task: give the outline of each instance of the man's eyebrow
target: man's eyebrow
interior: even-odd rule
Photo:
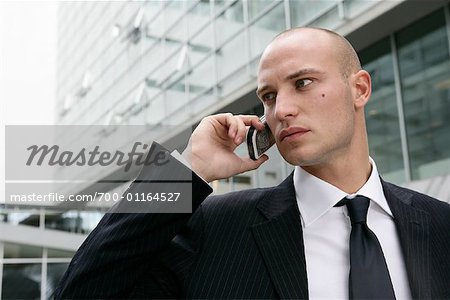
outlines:
[[[301,69],[285,77],[286,82],[287,81],[303,76],[313,74],[324,74],[324,72],[314,68],[303,68],[305,69]],[[258,97],[266,90],[271,88],[270,87],[269,85],[261,85],[263,86],[257,88],[256,93]]]
[[[285,80],[291,80],[305,75],[312,74],[320,74],[325,73],[321,71],[313,68],[303,68],[305,69],[301,69],[285,77]]]

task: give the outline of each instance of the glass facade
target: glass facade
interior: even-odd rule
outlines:
[[[4,264],[3,267],[2,290],[1,299],[40,299],[41,292],[41,265],[33,263],[25,263],[21,264]]]
[[[180,124],[188,128],[196,124],[204,115],[221,110],[232,102],[255,100],[255,77],[259,58],[264,48],[276,34],[287,28],[299,26],[318,26],[335,30],[370,11],[379,1],[347,0],[225,0],[161,1],[153,0],[122,2],[62,2],[59,9],[58,44],[59,51],[57,84],[58,116],[60,124],[146,124],[154,126],[161,124]],[[371,155],[377,163],[381,175],[388,180],[400,184],[450,173],[450,102],[449,7],[445,7],[380,39],[359,52],[363,67],[372,75],[373,91],[371,99],[365,108]],[[57,282],[67,267],[73,252],[50,248],[0,241],[0,293],[2,299],[50,299]],[[0,222],[84,234],[89,233],[97,224],[104,212],[99,210],[76,210],[64,212],[42,208],[4,207],[0,208]],[[282,159],[275,147],[268,152],[270,159],[257,170],[212,183],[216,194],[235,190],[276,185],[294,169]],[[262,115],[262,106],[243,103],[246,108],[235,112]],[[243,144],[235,152],[246,156],[247,149]]]
[[[360,56],[365,69],[371,73],[373,82],[373,96],[366,107],[367,121],[371,154],[376,160],[382,175],[387,179],[399,183],[450,174],[450,67],[448,25],[444,14],[449,10],[441,9],[360,52]]]
[[[449,38],[443,9],[429,16],[396,34],[401,85],[404,103],[403,103],[411,173],[411,179],[420,179],[438,175],[448,174],[450,167],[450,77]]]
[[[325,14],[336,6],[340,1],[332,0],[308,0],[304,1],[292,1],[290,8],[292,24],[292,27],[309,25]]]
[[[121,3],[102,2],[90,4],[72,3],[61,4],[61,18],[71,20],[74,24],[89,23],[104,10],[109,18],[102,18],[92,33],[97,39],[89,37],[76,49],[66,36],[73,34],[76,41],[82,38],[78,32],[71,32],[73,26],[62,27],[60,46],[61,51],[58,96],[61,100],[59,120],[61,124],[109,124],[148,124],[155,126],[165,123],[174,124],[196,123],[213,106],[218,108],[236,92],[254,81],[259,57],[264,48],[275,35],[286,28],[297,26],[318,26],[334,29],[376,5],[374,1],[347,0],[343,1],[286,1],[276,0],[236,1],[156,1]],[[384,177],[397,183],[449,173],[448,108],[449,45],[444,8],[430,15],[359,52],[364,67],[372,74],[374,92],[366,110],[371,155],[375,158]],[[88,72],[91,82],[84,93],[79,93]],[[254,175],[251,186],[259,186],[259,175]],[[78,7],[86,13],[84,19],[80,19]],[[116,34],[111,35],[111,28],[116,28]],[[280,163],[277,168],[286,169]]]
[[[68,3],[61,3],[60,8],[61,29],[59,46],[60,50],[57,99],[61,99],[58,106],[60,124],[105,124],[110,114],[119,116],[120,124],[134,124],[139,121],[144,123],[148,118],[136,118],[128,107],[135,105],[134,96],[142,87],[149,96],[140,103],[142,107],[141,113],[149,113],[147,108],[162,95],[164,103],[174,99],[188,99],[184,104],[182,100],[173,105],[185,106],[197,100],[195,96],[205,98],[203,92],[212,91],[214,97],[207,97],[204,108],[199,103],[195,112],[198,116],[213,103],[220,106],[220,102],[242,86],[254,80],[254,64],[269,41],[279,32],[291,26],[311,24],[332,28],[347,20],[341,12],[342,1],[289,1],[275,0],[241,1],[169,1]],[[173,110],[169,107],[160,114],[162,120],[171,115]],[[197,70],[202,63],[207,70],[200,78]],[[357,5],[367,8],[374,4],[363,1]],[[81,42],[82,37],[79,32],[85,30],[87,38]],[[185,121],[190,119],[189,114],[184,114]],[[94,22],[97,26],[85,27]],[[79,17],[81,13],[85,14],[83,18]],[[74,42],[80,42],[75,48]],[[351,7],[357,4],[347,4]],[[74,31],[77,26],[80,30]]]
[[[359,53],[363,68],[370,73],[372,80],[372,95],[365,108],[366,116],[367,130],[369,137],[370,154],[376,160],[378,169],[386,179],[391,181],[402,182],[405,178],[401,140],[399,116],[396,98],[396,91],[393,60],[390,44],[390,39],[386,38],[372,46]]]
[[[74,233],[87,234],[95,227],[103,215],[106,208],[102,210],[97,209],[89,211],[86,207],[84,210],[67,210],[69,211],[54,210],[47,208],[29,208],[21,206],[16,206],[0,205],[0,222],[15,225],[23,225],[37,227]]]
[[[56,286],[67,268],[69,262],[74,254],[74,252],[33,246],[23,244],[5,243],[0,242],[0,270],[1,288],[0,299],[53,299],[53,294]],[[46,277],[46,281],[41,279]]]

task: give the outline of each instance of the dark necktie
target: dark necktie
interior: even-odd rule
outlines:
[[[350,264],[349,287],[349,299],[395,299],[393,288],[382,250],[378,240],[374,233],[368,227],[366,221],[370,201],[367,197],[361,196],[357,196],[352,199],[343,198],[336,206],[341,206],[345,204],[347,207],[352,226],[350,237]]]

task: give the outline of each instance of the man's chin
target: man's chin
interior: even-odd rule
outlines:
[[[319,163],[319,158],[315,155],[312,154],[305,151],[300,151],[299,149],[291,150],[287,150],[284,149],[280,150],[280,152],[285,161],[286,161],[290,164],[296,166],[311,166],[315,165]]]

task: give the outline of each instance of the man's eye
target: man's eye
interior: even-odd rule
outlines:
[[[302,88],[310,84],[311,82],[312,84],[312,80],[308,79],[300,79],[295,82],[296,88]]]
[[[263,102],[275,100],[276,96],[277,95],[273,92],[269,93],[267,93],[262,96],[262,98]]]

